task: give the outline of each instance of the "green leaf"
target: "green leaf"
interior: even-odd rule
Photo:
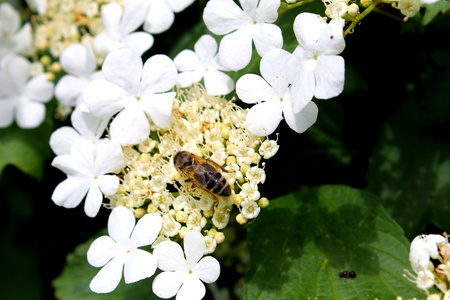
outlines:
[[[424,15],[422,19],[422,23],[423,25],[427,25],[432,22],[435,18],[437,16],[440,14],[446,13],[450,8],[450,1],[439,1],[432,4],[427,4],[423,6],[426,8],[425,11]]]
[[[77,300],[81,299],[86,300],[104,300],[137,299],[143,299],[150,300],[159,298],[154,295],[152,291],[152,279],[148,278],[131,284],[125,284],[122,277],[120,284],[113,292],[106,294],[96,294],[89,289],[89,284],[100,269],[92,266],[88,264],[86,256],[88,249],[94,238],[78,246],[75,251],[67,256],[67,262],[61,275],[52,282],[55,289],[55,295],[57,299],[72,300]],[[103,233],[105,235],[106,229]]]
[[[410,269],[408,257],[409,242],[403,235],[402,230],[386,212],[373,194],[344,186],[323,186],[310,190],[306,190],[287,195],[272,201],[269,207],[262,212],[254,224],[248,227],[248,244],[252,261],[252,266],[246,277],[244,288],[245,299],[395,299],[398,295],[405,299],[424,295],[414,285],[402,276],[404,268]],[[339,278],[338,273],[346,270],[356,272],[356,278]]]
[[[7,165],[13,165],[23,172],[39,180],[42,178],[43,167],[44,161],[50,157],[51,153],[49,145],[49,139],[51,134],[52,128],[49,124],[45,123],[38,128],[29,130],[20,128],[15,124],[7,128],[0,130],[0,174]]]

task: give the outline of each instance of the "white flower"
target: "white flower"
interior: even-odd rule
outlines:
[[[410,248],[410,252],[409,257],[411,265],[415,272],[418,272],[427,270],[430,262],[430,257],[436,260],[439,256],[438,245],[446,241],[445,237],[439,235],[431,234],[429,235],[421,235],[416,237],[412,242]]]
[[[346,15],[348,6],[348,0],[327,0],[323,1],[326,7],[325,14],[330,18],[338,21],[341,23],[342,27],[345,25],[345,20],[342,18]]]
[[[100,71],[96,72],[97,63],[91,46],[89,43],[85,46],[78,44],[72,44],[63,51],[60,57],[60,63],[62,68],[67,74],[62,77],[58,82],[55,88],[55,95],[57,99],[67,106],[73,107],[82,104],[84,99],[83,94],[85,88],[91,80],[101,78],[102,74]]]
[[[109,236],[102,236],[96,239],[91,245],[87,253],[88,263],[95,267],[103,267],[92,280],[89,286],[91,290],[97,293],[108,293],[114,290],[119,283],[122,276],[122,269],[124,274],[125,283],[129,284],[149,277],[153,275],[157,266],[157,261],[155,257],[148,252],[137,248],[152,244],[157,237],[161,228],[161,217],[156,213],[144,215],[136,224],[135,218],[132,212],[123,206],[118,206],[111,213],[108,222],[108,230]]]
[[[173,100],[176,94],[175,92],[165,92],[175,87],[177,72],[175,64],[166,55],[155,55],[148,59],[143,66],[139,55],[128,48],[112,51],[106,58],[102,67],[104,78],[91,81],[85,89],[85,102],[91,112],[101,118],[109,118],[118,112],[110,126],[110,133],[112,138],[118,140],[122,145],[129,144],[137,144],[143,141],[150,135],[150,125],[147,116],[160,128],[166,128],[170,123]]]
[[[205,252],[206,246],[205,240],[202,234],[196,231],[190,230],[184,236],[184,256],[181,246],[175,242],[167,241],[162,242],[157,245],[154,254],[158,261],[158,266],[163,272],[155,277],[152,287],[155,294],[161,298],[169,298],[177,295],[175,299],[202,299],[206,292],[203,282],[208,283],[212,283],[218,279],[220,272],[220,264],[216,259],[210,256],[202,258]]]
[[[70,154],[61,155],[54,158],[52,165],[67,174],[67,179],[60,183],[55,189],[52,195],[52,200],[58,205],[67,208],[73,208],[77,206],[86,195],[85,208],[85,213],[90,217],[95,217],[100,209],[102,203],[103,197],[102,193],[106,195],[111,195],[115,193],[119,185],[119,180],[116,175],[104,175],[116,171],[123,167],[124,159],[122,149],[119,144],[113,141],[103,140],[93,144],[89,141],[84,139],[78,139],[72,146]]]
[[[170,28],[174,21],[174,12],[176,13],[180,12],[190,5],[195,1],[193,0],[151,0],[150,7],[146,16],[144,26],[144,30],[154,34],[162,33],[163,32]]]
[[[203,35],[196,43],[194,47],[195,51],[189,50],[184,50],[177,55],[174,59],[175,64],[180,72],[177,79],[177,84],[182,87],[190,86],[193,83],[199,82],[203,77],[205,86],[205,87],[209,94],[214,95],[222,95],[230,93],[234,88],[234,82],[228,75],[219,71],[226,70],[220,63],[218,55],[216,55],[217,47],[217,43],[213,37],[209,35]]]
[[[259,149],[259,154],[263,156],[265,158],[263,159],[268,159],[272,157],[276,154],[279,149],[279,146],[276,141],[266,139],[261,145]]]
[[[97,141],[101,138],[109,120],[96,117],[92,113],[85,111],[80,107],[76,107],[71,116],[71,122],[73,127],[67,126],[59,128],[53,132],[50,138],[50,146],[54,153],[58,155],[69,154],[73,143],[80,139],[85,139],[93,143]]]
[[[98,35],[95,40],[94,45],[96,52],[103,57],[104,57],[113,50],[124,47],[132,49],[141,55],[153,45],[154,40],[153,36],[146,32],[134,32],[138,27],[142,25],[150,3],[146,0],[124,0],[124,10],[122,15],[122,9],[120,5],[114,2],[102,6],[101,14],[106,31]]]
[[[339,21],[332,20],[330,23],[326,23],[320,16],[309,13],[301,13],[296,18],[294,22],[294,31],[299,44],[293,54],[289,63],[290,66],[297,66],[294,68],[290,68],[291,96],[293,110],[294,114],[300,111],[309,103],[313,96],[319,99],[328,99],[337,96],[343,91],[345,76],[345,67],[343,57],[336,55],[343,51],[345,47],[345,42],[343,36],[342,27]]]
[[[25,56],[31,54],[32,44],[31,27],[29,23],[27,23],[19,30],[21,23],[20,15],[8,2],[0,4],[0,62],[10,54],[18,53]]]
[[[37,127],[44,121],[46,109],[44,103],[48,102],[53,97],[53,92],[54,84],[46,79],[45,74],[40,74],[35,76],[28,80],[30,73],[30,62],[21,56],[11,55],[2,62],[2,66],[0,72],[0,127],[7,127],[12,124],[15,119],[19,127],[24,128],[33,128]]]
[[[416,284],[419,289],[426,290],[432,287],[435,283],[434,277],[433,273],[428,270],[424,270],[426,271],[422,271],[418,272],[417,277]]]
[[[256,218],[259,214],[261,209],[258,205],[256,201],[248,200],[246,200],[241,202],[241,212],[244,217],[248,219],[252,219]]]
[[[242,69],[249,63],[252,55],[252,40],[254,41],[257,52],[261,56],[275,48],[282,48],[283,40],[281,29],[277,26],[271,23],[275,22],[278,16],[277,10],[280,4],[280,0],[263,0],[259,1],[249,0],[241,0],[239,1],[243,10],[232,0],[210,0],[207,4],[203,16],[204,22],[210,31],[218,35],[225,35],[221,41],[220,45],[219,54],[220,60],[223,66],[235,71]]]
[[[289,62],[291,54],[286,51],[279,49],[275,49],[263,56],[260,65],[260,69],[262,77],[252,74],[247,74],[241,77],[236,84],[236,91],[239,98],[246,103],[258,103],[249,110],[246,121],[248,130],[253,134],[261,136],[267,136],[274,132],[284,116],[288,125],[298,133],[302,133],[315,123],[317,118],[318,110],[317,106],[311,101],[297,113],[293,113],[292,106],[291,88],[287,79],[287,75],[286,71],[289,66]]]

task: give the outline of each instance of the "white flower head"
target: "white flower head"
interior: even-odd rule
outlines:
[[[79,139],[72,144],[70,154],[61,155],[54,158],[52,165],[67,174],[67,179],[60,183],[55,189],[52,195],[52,200],[58,205],[67,208],[73,208],[79,205],[83,198],[86,196],[85,207],[86,216],[95,217],[100,209],[103,198],[102,194],[109,195],[113,195],[117,190],[119,186],[119,180],[117,176],[113,175],[106,175],[118,170],[124,166],[124,158],[121,146],[114,141],[110,141],[105,139],[94,144],[86,139]]]
[[[175,86],[177,75],[177,68],[171,59],[164,55],[156,55],[149,58],[143,66],[140,56],[135,52],[127,48],[112,51],[106,58],[102,67],[104,78],[91,81],[86,87],[84,95],[86,104],[90,112],[101,118],[109,118],[118,112],[110,126],[110,132],[112,139],[118,140],[122,145],[131,144],[137,144],[145,140],[150,135],[150,126],[148,116],[158,128],[167,128],[170,122],[173,100],[176,94],[175,92],[167,92]]]
[[[46,108],[44,104],[52,98],[54,85],[53,83],[47,80],[45,74],[36,75],[29,79],[30,71],[30,62],[21,56],[11,55],[2,62],[0,73],[0,128],[10,126],[15,119],[19,127],[28,129],[38,127],[44,121]]]
[[[146,32],[133,32],[143,23],[150,4],[148,0],[124,0],[124,11],[118,3],[112,2],[102,6],[101,14],[106,31],[98,35],[95,40],[94,45],[96,51],[100,56],[104,57],[113,50],[124,47],[132,49],[141,55],[153,45],[154,40],[153,36]]]
[[[214,95],[222,95],[230,93],[234,88],[234,83],[231,77],[221,71],[226,70],[226,68],[222,66],[216,53],[217,49],[217,43],[213,37],[209,35],[203,35],[196,43],[194,47],[195,51],[189,50],[184,50],[177,55],[174,59],[175,64],[180,72],[177,79],[177,84],[181,87],[186,87],[198,82],[203,78],[205,87],[209,94]]]
[[[108,222],[108,230],[109,236],[102,236],[96,239],[91,245],[87,253],[88,263],[95,267],[103,267],[92,280],[89,286],[91,290],[97,293],[108,293],[114,290],[119,283],[123,272],[124,274],[125,283],[129,284],[149,277],[153,275],[157,267],[157,259],[147,251],[137,248],[149,245],[155,241],[161,228],[161,218],[158,213],[146,214],[136,223],[134,215],[130,210],[122,206],[118,206],[111,213]]]
[[[163,272],[155,277],[152,287],[155,294],[161,298],[169,298],[176,295],[176,299],[202,299],[206,292],[205,285],[201,282],[211,283],[217,280],[220,274],[220,264],[216,259],[210,256],[202,257],[205,254],[206,246],[205,240],[202,234],[196,231],[190,230],[184,235],[184,255],[180,245],[171,241],[164,241],[158,244],[153,254],[158,259],[158,266]]]
[[[262,57],[260,65],[260,69],[262,77],[254,74],[247,74],[241,77],[236,84],[236,91],[238,96],[243,102],[250,103],[258,103],[249,110],[246,123],[248,130],[255,135],[264,136],[272,134],[276,129],[284,116],[288,125],[296,132],[301,133],[307,130],[317,120],[318,108],[314,103],[310,101],[298,112],[294,113],[293,109],[290,84],[289,84],[286,71],[291,57],[290,53],[281,49],[274,49]]]
[[[174,13],[178,13],[180,12],[192,4],[196,0],[152,0],[147,14],[145,20],[143,29],[153,34],[158,34],[163,32],[169,29],[173,23],[175,17]]]
[[[293,112],[296,113],[300,111],[310,102],[313,97],[320,99],[328,99],[337,96],[344,90],[345,70],[344,60],[339,54],[346,48],[341,25],[338,21],[333,20],[327,24],[319,15],[308,13],[301,13],[296,18],[294,22],[294,31],[299,44],[293,54],[289,63],[290,66],[298,66],[295,68],[290,68],[289,80],[292,84],[291,100]]]
[[[27,22],[20,30],[21,21],[19,13],[13,8],[11,4],[5,2],[0,4],[0,62],[10,54],[19,54],[25,56],[31,54],[32,44],[31,25]]]
[[[416,237],[411,243],[410,252],[409,256],[412,268],[417,272],[424,271],[428,269],[430,261],[430,257],[436,260],[439,256],[438,246],[446,240],[444,236],[433,234],[429,235],[421,235]]]
[[[281,30],[277,25],[271,24],[277,20],[278,15],[277,11],[280,4],[280,0],[263,0],[259,1],[249,0],[240,0],[241,8],[232,0],[210,0],[207,4],[203,16],[204,22],[210,31],[218,35],[225,35],[221,41],[219,51],[220,60],[223,65],[231,70],[237,71],[247,66],[250,61],[252,54],[252,40],[254,43],[257,51],[260,56],[275,48],[281,48],[283,43],[283,39]]]
[[[88,42],[86,46],[79,44],[72,44],[63,51],[60,57],[60,63],[62,68],[67,74],[62,77],[58,82],[55,88],[55,95],[57,99],[67,106],[74,107],[82,104],[84,99],[83,94],[85,88],[91,80],[101,78],[103,74],[99,71],[96,72],[97,63],[91,46]]]

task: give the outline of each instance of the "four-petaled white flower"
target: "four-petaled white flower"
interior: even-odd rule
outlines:
[[[84,139],[94,143],[98,141],[101,137],[106,128],[109,119],[102,119],[95,116],[91,113],[84,110],[81,106],[77,106],[71,115],[71,123],[73,127],[67,126],[59,128],[53,132],[50,138],[50,146],[55,154],[58,155],[70,154],[71,146],[79,139]]]
[[[97,63],[91,46],[89,43],[85,46],[78,44],[73,44],[66,48],[62,53],[60,57],[60,63],[62,68],[67,74],[62,77],[58,82],[55,88],[55,95],[57,99],[67,106],[73,107],[84,103],[83,93],[86,86],[91,80],[101,78],[103,74],[99,71],[96,72]]]
[[[416,237],[412,242],[410,248],[410,252],[409,257],[411,265],[415,272],[425,271],[429,269],[428,268],[430,261],[430,257],[434,259],[438,259],[439,255],[438,247],[440,243],[446,242],[446,238],[440,235],[432,234],[428,235],[421,235]]]
[[[202,299],[206,292],[205,287],[202,281],[206,283],[212,283],[218,279],[220,272],[220,264],[216,259],[210,256],[202,258],[205,253],[206,247],[205,239],[202,234],[193,230],[191,230],[185,233],[184,242],[184,249],[185,255],[183,255],[183,251],[180,245],[171,241],[164,241],[158,244],[153,253],[158,258],[158,266],[163,272],[155,277],[152,287],[155,294],[161,298],[169,298],[177,295],[175,299]]]
[[[67,179],[60,183],[55,189],[52,195],[52,199],[55,204],[68,208],[73,208],[79,205],[79,204],[86,195],[84,210],[89,217],[95,217],[100,209],[102,203],[103,197],[102,193],[106,195],[111,195],[115,193],[119,186],[119,180],[117,176],[113,175],[105,175],[116,171],[123,167],[124,163],[124,158],[121,146],[114,141],[110,141],[106,139],[100,140],[94,144],[86,139],[79,139],[72,144],[70,153],[58,156],[54,158],[52,165],[67,174]]]
[[[10,54],[18,54],[26,56],[31,54],[32,44],[31,25],[27,23],[19,30],[21,22],[20,15],[12,6],[12,5],[6,2],[0,4],[0,62]]]
[[[106,58],[102,67],[104,78],[91,81],[86,87],[84,95],[86,104],[90,112],[101,118],[109,118],[119,112],[110,125],[110,132],[112,139],[119,141],[122,145],[131,144],[136,144],[145,140],[150,135],[150,126],[147,116],[151,119],[155,125],[161,128],[167,128],[170,122],[173,100],[176,94],[175,92],[167,92],[176,85],[177,70],[173,61],[165,55],[157,55],[150,57],[143,66],[140,56],[135,52],[127,48],[112,51]]]
[[[125,0],[123,14],[122,13],[122,8],[118,3],[112,2],[102,6],[101,14],[103,22],[105,26],[105,32],[99,34],[95,39],[94,46],[97,53],[103,57],[112,51],[119,48],[126,47],[132,49],[141,55],[153,45],[154,39],[152,35],[146,32],[133,32],[143,23],[150,4],[147,0]]]
[[[343,91],[345,76],[345,69],[344,60],[339,54],[345,49],[345,42],[343,36],[342,27],[339,21],[333,19],[330,23],[326,23],[319,15],[308,13],[301,13],[296,18],[294,22],[294,31],[299,45],[293,53],[289,65],[294,67],[289,68],[290,71],[289,80],[292,84],[291,91],[291,99],[294,113],[301,111],[310,101],[314,97],[321,99],[328,99],[337,96]]]
[[[286,72],[291,55],[289,52],[279,49],[274,49],[261,58],[260,69],[262,77],[254,74],[246,74],[239,79],[236,84],[236,91],[238,96],[243,102],[250,103],[258,103],[249,110],[246,122],[248,130],[255,135],[264,136],[273,133],[284,116],[288,125],[296,132],[301,133],[308,129],[317,120],[318,108],[311,100],[297,113],[293,112],[291,103],[292,99],[291,94],[291,89],[288,81]]]
[[[136,223],[134,215],[130,210],[122,206],[118,206],[111,213],[108,222],[108,230],[109,236],[102,236],[96,239],[91,245],[87,253],[88,262],[95,267],[103,267],[92,280],[89,286],[91,290],[97,293],[108,293],[114,290],[119,283],[123,272],[125,283],[129,284],[153,276],[157,267],[157,262],[155,257],[150,253],[137,247],[148,246],[155,241],[161,228],[161,218],[158,213],[146,214]]]
[[[45,74],[40,74],[29,79],[30,73],[30,62],[21,56],[10,55],[2,62],[2,66],[0,72],[0,128],[10,126],[15,119],[19,127],[28,129],[38,127],[44,121],[46,108],[44,104],[52,98],[54,85],[52,82],[48,81]]]
[[[186,87],[198,82],[203,78],[207,92],[212,95],[222,95],[227,94],[234,90],[234,81],[226,74],[219,70],[228,70],[222,66],[216,53],[217,49],[217,43],[213,37],[209,35],[203,35],[196,43],[194,47],[195,52],[191,50],[184,50],[177,55],[174,59],[175,64],[180,72],[177,79],[177,84],[181,87]]]
[[[178,13],[180,12],[192,4],[196,0],[151,0],[150,7],[147,14],[144,24],[144,30],[145,30],[153,34],[158,34],[163,32],[169,29],[173,23],[175,17],[174,13]]]
[[[261,56],[275,48],[282,48],[283,40],[281,29],[276,25],[271,23],[275,22],[278,16],[277,10],[280,5],[280,0],[263,0],[259,1],[251,0],[240,0],[241,8],[232,0],[210,0],[207,4],[203,16],[204,22],[210,31],[218,35],[225,35],[220,43],[219,54],[220,60],[223,66],[235,71],[242,69],[249,64],[252,54],[252,41],[254,41],[257,52]]]

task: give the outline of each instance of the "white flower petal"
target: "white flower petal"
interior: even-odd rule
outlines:
[[[102,174],[114,172],[122,168],[125,161],[123,153],[122,148],[118,142],[112,141],[106,141],[108,142],[100,143],[96,144],[96,151],[95,165],[96,163],[95,175],[100,175]]]
[[[187,270],[182,272],[164,272],[157,275],[154,280],[152,286],[153,293],[157,296],[164,299],[170,298],[176,295],[188,275]]]
[[[54,85],[53,82],[48,81],[45,74],[40,74],[31,78],[26,84],[23,90],[23,95],[33,100],[45,103],[49,101],[52,98]]]
[[[225,67],[231,70],[236,71],[240,70],[247,66],[250,61],[252,54],[252,35],[251,31],[245,28],[241,28],[234,32],[223,37],[220,43],[219,52],[219,56],[221,64]]]
[[[150,126],[146,116],[140,105],[138,103],[134,103],[126,106],[114,119],[110,125],[110,130],[111,138],[116,141],[123,145],[132,145],[140,143],[148,137],[150,133]]]
[[[257,75],[253,74],[244,74],[236,83],[236,92],[238,96],[243,102],[248,103],[255,103],[266,100],[275,100],[276,98],[271,87],[269,85],[263,78]]]
[[[158,243],[153,253],[153,255],[157,258],[158,262],[158,268],[164,271],[183,271],[187,273],[188,269],[188,266],[184,257],[183,251],[180,245],[174,242],[170,241],[162,241],[164,242]]]
[[[85,200],[84,209],[86,215],[92,218],[96,216],[98,213],[102,204],[103,196],[98,186],[97,180],[93,180],[95,181],[92,181],[88,192]]]
[[[169,29],[173,23],[175,18],[174,13],[171,8],[167,5],[166,1],[153,1],[150,7],[146,18],[144,24],[144,30],[153,34],[158,34],[163,32]]]
[[[259,16],[259,20],[262,20],[267,23],[272,23],[276,21],[278,17],[278,9],[280,5],[280,1],[276,0],[262,0],[264,1],[259,1],[258,6],[256,10],[257,15]]]
[[[255,44],[255,48],[260,56],[264,56],[268,51],[275,49],[280,49],[283,45],[283,39],[281,29],[277,25],[271,24],[259,24],[253,36],[253,40]]]
[[[56,85],[55,90],[55,95],[57,99],[65,105],[73,107],[77,105],[77,101],[79,96],[83,94],[84,90],[89,82],[89,80],[85,78],[79,77],[73,75],[67,74],[60,79]]]
[[[90,45],[85,46],[78,44],[73,44],[66,48],[62,53],[60,57],[60,63],[63,70],[67,73],[83,77],[87,77],[96,70],[96,64],[94,54]]]
[[[345,41],[343,35],[342,27],[340,23],[336,20],[332,20],[324,29],[315,46],[315,48],[320,55],[335,55],[339,54],[344,50],[345,46]]]
[[[99,188],[102,193],[107,196],[110,196],[116,193],[120,183],[119,178],[115,175],[103,175],[97,179]]]
[[[123,40],[125,46],[136,51],[139,55],[143,55],[144,52],[148,50],[152,47],[154,43],[154,39],[152,35],[148,33],[144,32],[135,32],[126,36]]]
[[[295,19],[293,27],[297,39],[300,46],[306,49],[313,48],[315,47],[315,44],[327,26],[327,23],[323,20],[321,16],[311,13],[300,13]]]
[[[129,259],[125,262],[124,267],[124,275],[125,283],[130,284],[138,281],[143,279],[151,277],[155,272],[157,267],[157,260],[153,255],[146,251],[139,249],[132,249],[129,254]]]
[[[124,2],[124,10],[122,18],[120,24],[120,31],[123,36],[125,36],[130,33],[134,31],[142,25],[147,14],[149,8],[152,2],[147,0],[129,0]]]
[[[39,126],[44,120],[45,116],[45,108],[44,104],[30,101],[25,101],[27,102],[22,102],[20,106],[16,107],[16,121],[19,127],[24,129],[35,128]]]
[[[192,269],[196,264],[201,259],[205,252],[206,246],[205,240],[203,236],[200,232],[194,230],[190,230],[185,233],[184,239],[184,250],[186,258],[187,263]]]
[[[181,87],[187,87],[191,85],[200,81],[203,77],[203,72],[197,71],[186,71],[182,73],[180,73],[178,74],[177,81],[177,85]]]
[[[17,92],[21,92],[25,85],[25,83],[29,77],[30,73],[30,62],[24,58],[16,55],[12,55],[2,62],[2,69],[9,77],[11,83],[12,83],[11,87],[7,87],[5,88],[12,89]],[[0,85],[1,86],[3,89],[3,85]]]
[[[142,217],[137,223],[131,235],[130,242],[134,247],[139,247],[149,245],[155,241],[161,229],[162,223],[161,216],[156,213],[150,213],[152,214],[147,214]]]
[[[200,62],[199,58],[195,52],[191,50],[186,49],[182,51],[174,58],[174,62],[177,68],[180,72],[191,71],[196,69]]]
[[[9,34],[14,33],[19,29],[20,23],[20,17],[19,13],[15,10],[13,6],[7,2],[5,2],[0,4],[0,20],[1,30],[2,34],[6,33]]]
[[[200,260],[198,264],[194,267],[193,272],[196,275],[204,282],[206,283],[210,283],[214,282],[219,278],[220,272],[220,264],[217,259],[211,256],[206,256]]]
[[[104,58],[111,52],[124,46],[121,37],[115,38],[109,35],[105,32],[99,34],[95,37],[94,44],[94,48],[97,54],[102,57]]]
[[[87,259],[89,264],[95,267],[102,267],[113,258],[119,254],[124,251],[117,244],[117,243],[108,236],[101,236],[95,240],[90,246],[87,253]]]
[[[316,85],[314,94],[316,98],[321,99],[327,99],[338,96],[342,92],[344,88],[345,76],[345,66],[344,59],[340,56],[320,56],[317,61],[317,64],[315,72]]]
[[[265,136],[269,135],[274,132],[283,118],[282,113],[280,106],[275,103],[271,101],[255,105],[248,111],[246,122],[248,130],[253,134],[260,136]]]
[[[13,123],[14,119],[14,111],[16,99],[1,99],[0,102],[0,128],[8,127],[9,126]]]
[[[196,275],[192,274],[190,274],[185,280],[183,284],[178,292],[176,299],[177,300],[200,300],[205,296],[206,290],[204,285]]]
[[[294,114],[300,111],[310,102],[314,95],[315,91],[316,82],[314,76],[314,72],[309,71],[305,68],[300,68],[299,74],[298,74],[296,79],[293,82],[291,86],[291,98],[292,110]]]
[[[193,3],[196,0],[166,0],[167,3],[172,10],[177,13],[182,11]]]
[[[206,60],[211,59],[216,55],[217,49],[218,46],[216,40],[211,36],[206,34],[202,36],[201,36],[194,46],[195,53],[202,59]]]
[[[65,126],[60,128],[59,128],[52,133],[49,143],[51,148],[56,155],[60,155],[69,154],[72,145],[74,141],[80,138],[80,134],[71,127]]]
[[[174,92],[170,92],[166,93],[160,94],[143,95],[141,99],[141,105],[145,112],[158,127],[163,129],[167,128],[170,124],[171,114],[173,103],[176,93]]]
[[[262,76],[273,88],[276,83],[282,80],[287,88],[288,85],[287,78],[287,74],[286,70],[291,66],[288,65],[291,58],[291,54],[283,49],[273,49],[264,55],[261,60],[260,65],[260,71]]]
[[[112,291],[116,288],[119,283],[122,276],[123,264],[123,258],[119,256],[114,258],[105,265],[97,274],[90,283],[89,287],[93,292],[98,293],[108,293]]]
[[[285,119],[287,123],[290,127],[292,129],[298,133],[303,133],[316,122],[318,113],[318,108],[315,103],[311,101],[299,112],[297,114],[293,114],[291,104],[284,106],[283,113]]]
[[[22,55],[27,56],[31,55],[32,49],[32,29],[30,23],[27,23],[23,25],[23,27],[13,36],[12,40],[14,45],[14,52]]]
[[[137,94],[141,78],[142,68],[142,60],[139,54],[128,48],[122,48],[113,51],[107,55],[103,64],[102,69],[104,76],[106,80],[121,87],[130,94]]]
[[[235,30],[245,25],[252,25],[252,19],[232,0],[210,0],[207,4],[204,10],[203,19],[208,29],[215,34],[219,35],[223,35]]]
[[[130,236],[135,225],[135,218],[133,213],[127,208],[122,206],[117,206],[119,207],[114,208],[111,213],[108,220],[108,232],[110,237],[115,241],[120,244],[128,244]]]
[[[86,87],[84,93],[84,97],[86,105],[91,113],[92,113],[98,117],[105,119],[109,118],[116,113],[121,109],[127,105],[132,98],[124,89],[104,79],[97,79],[90,82]]]
[[[90,186],[90,182],[85,180],[81,178],[71,176],[65,180],[58,184],[53,193],[51,198],[56,205],[65,207],[66,208],[73,208],[79,205],[85,196]]]
[[[143,66],[142,75],[141,91],[144,93],[160,93],[165,92],[173,88],[176,83],[178,73],[177,68],[175,64],[168,56],[164,55],[154,55],[147,60]]]
[[[101,16],[106,30],[109,35],[117,39],[120,38],[120,21],[122,17],[122,8],[118,3],[112,2],[101,6]]]
[[[231,77],[224,73],[216,70],[211,70],[205,73],[204,79],[205,87],[208,93],[212,95],[225,95],[233,91],[235,86],[233,81]]]
[[[76,107],[72,113],[71,118],[72,125],[80,134],[80,135],[89,140],[94,141],[98,140],[101,137],[105,130],[109,120],[97,117],[91,113],[83,110],[81,107]]]

